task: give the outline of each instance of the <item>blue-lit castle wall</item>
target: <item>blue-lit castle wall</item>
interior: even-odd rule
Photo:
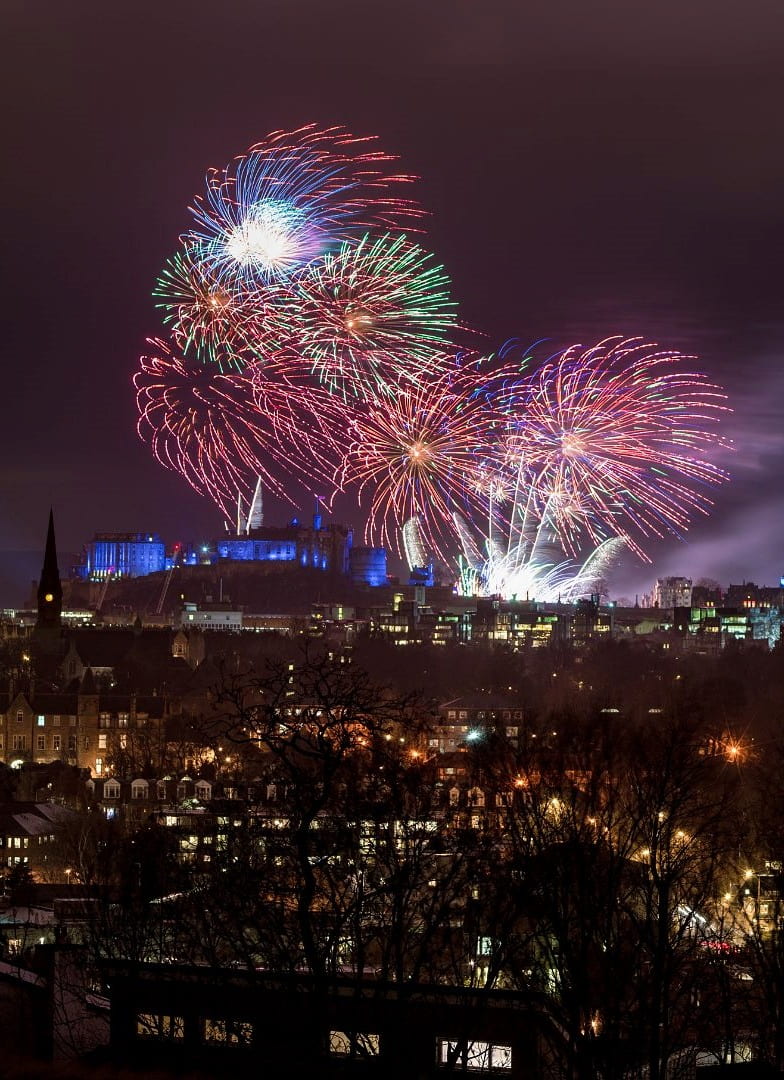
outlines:
[[[378,587],[387,584],[387,549],[358,546],[352,549],[349,556],[350,575],[353,584],[364,584],[373,587]]]
[[[78,575],[87,580],[100,580],[107,577],[116,578],[138,577],[164,570],[166,566],[165,545],[156,534],[110,534],[98,534],[86,545]]]
[[[385,548],[354,547],[351,527],[337,524],[323,525],[320,514],[315,514],[311,525],[303,525],[295,518],[285,527],[261,526],[243,535],[222,537],[211,544],[182,548],[178,543],[168,557],[164,544],[156,534],[99,534],[85,547],[81,564],[75,571],[80,578],[93,581],[144,576],[169,569],[174,565],[188,566],[226,561],[241,562],[285,563],[293,567],[311,568],[349,577],[353,583],[377,587],[387,584],[387,553]]]
[[[302,525],[295,517],[286,527],[263,527],[251,529],[246,536],[225,537],[218,540],[215,545],[217,560],[283,562],[348,575],[353,535],[350,527],[339,525],[323,526],[320,514],[315,514],[311,526]]]
[[[247,538],[230,538],[216,542],[217,558],[238,561],[297,561],[297,546],[295,540],[259,540]]]

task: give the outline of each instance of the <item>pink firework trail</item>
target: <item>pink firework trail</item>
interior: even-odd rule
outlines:
[[[703,375],[682,369],[683,362],[693,358],[632,339],[612,338],[587,349],[572,345],[505,394],[503,406],[509,417],[507,464],[516,478],[515,515],[518,528],[524,533],[528,522],[549,522],[566,551],[575,554],[587,536],[594,545],[613,535],[621,538],[645,560],[635,537],[683,533],[694,513],[707,513],[712,503],[706,490],[726,480],[726,473],[707,458],[710,453],[725,445],[715,426],[727,409],[725,393]]]
[[[269,491],[292,502],[285,474],[305,477],[309,462],[302,462],[285,443],[285,433],[295,430],[294,408],[308,408],[301,394],[295,407],[295,397],[288,385],[267,383],[261,391],[248,374],[218,372],[215,368],[188,366],[163,340],[151,339],[156,354],[140,357],[140,369],[134,377],[139,415],[137,427],[141,438],[150,444],[153,454],[162,465],[181,474],[196,492],[210,498],[229,522],[233,519],[238,493],[248,500],[259,475]],[[269,467],[272,461],[277,468],[274,474]]]
[[[498,418],[488,404],[485,375],[480,375],[474,367],[450,368],[423,384],[398,388],[397,392],[381,393],[358,408],[349,426],[348,444],[339,476],[341,489],[356,488],[359,502],[369,498],[369,511],[364,540],[370,544],[391,547],[401,553],[400,538],[404,522],[417,519],[422,538],[437,556],[446,561],[455,542],[454,513],[482,511],[482,501],[477,493],[483,488],[485,462],[492,453],[498,430]]]

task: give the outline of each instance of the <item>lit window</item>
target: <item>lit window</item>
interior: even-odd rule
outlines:
[[[45,716],[41,715],[37,715],[37,727],[41,727],[45,726]]]
[[[210,1043],[220,1043],[232,1045],[248,1045],[252,1042],[253,1034],[253,1023],[227,1019],[208,1019],[204,1020],[204,1041]]]
[[[137,1036],[144,1038],[166,1038],[179,1039],[184,1037],[184,1023],[182,1017],[157,1014],[138,1013],[137,1018]]]
[[[344,1031],[332,1030],[329,1034],[329,1051],[332,1055],[344,1057],[378,1057],[380,1052],[380,1038],[378,1034],[357,1032],[348,1033]]]
[[[480,1041],[460,1042],[444,1039],[438,1039],[438,1059],[440,1064],[449,1065],[458,1070],[485,1072],[492,1070],[512,1070],[512,1046],[500,1046]]]

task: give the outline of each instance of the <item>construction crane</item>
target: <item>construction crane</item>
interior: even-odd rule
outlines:
[[[171,567],[166,572],[160,595],[158,601],[155,611],[156,616],[162,613],[164,603],[169,586],[175,567],[174,562]]]
[[[99,614],[102,610],[109,584],[110,578],[107,574],[103,579],[96,603],[95,610],[96,614]]]

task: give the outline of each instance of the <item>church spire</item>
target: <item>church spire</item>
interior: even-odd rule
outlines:
[[[62,609],[62,589],[57,557],[53,512],[50,507],[46,545],[43,563],[37,592],[38,608],[37,628],[41,629],[48,628],[59,629]]]

